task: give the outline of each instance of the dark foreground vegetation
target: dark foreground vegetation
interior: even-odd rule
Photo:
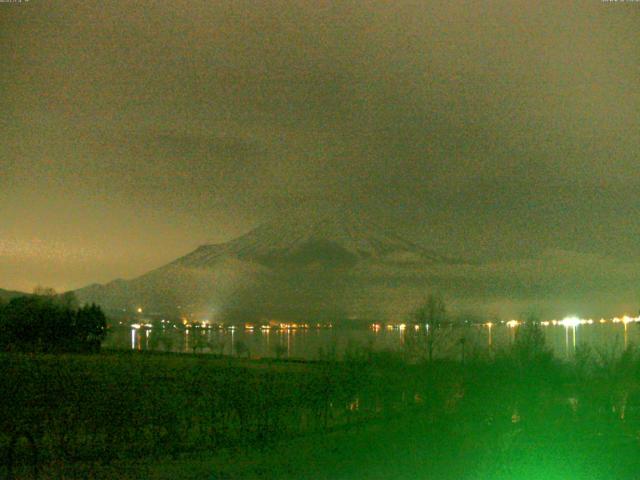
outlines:
[[[106,318],[100,307],[92,304],[80,307],[73,293],[58,295],[52,289],[36,289],[33,295],[15,297],[5,304],[0,301],[0,351],[43,352],[98,352],[106,334]]]
[[[579,351],[574,362],[558,362],[547,350],[537,327],[523,326],[512,349],[501,352],[486,351],[462,362],[438,360],[408,363],[394,353],[354,351],[342,362],[317,362],[253,361],[210,356],[113,352],[90,355],[68,354],[58,355],[7,353],[0,355],[0,454],[4,460],[0,478],[12,472],[18,478],[155,478],[323,478],[332,479],[387,478],[464,479],[640,479],[640,354],[630,347],[619,359],[586,350]]]

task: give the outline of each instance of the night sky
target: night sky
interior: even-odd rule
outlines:
[[[27,3],[0,3],[0,288],[30,290],[39,283],[62,290],[139,275],[187,253],[200,244],[228,240],[294,206],[343,205],[444,254],[484,263],[484,270],[539,283],[561,281],[567,292],[588,275],[608,307],[635,308],[640,300],[640,183],[638,155],[640,151],[640,44],[637,40],[640,3],[566,2],[443,2],[301,1],[233,2],[195,1],[137,2],[32,0]]]

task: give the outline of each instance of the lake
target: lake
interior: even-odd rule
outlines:
[[[327,357],[344,358],[345,354],[366,349],[399,351],[420,348],[420,339],[424,339],[423,331],[410,331],[414,326],[376,325],[362,328],[327,328],[263,329],[259,328],[249,329],[241,327],[221,329],[179,328],[174,326],[147,328],[131,328],[127,326],[119,326],[112,329],[103,345],[108,348],[181,352],[212,353],[231,355],[249,355],[253,357],[277,357],[313,360]],[[571,358],[579,346],[588,345],[595,350],[610,353],[620,353],[627,345],[640,344],[640,327],[635,318],[628,321],[612,321],[587,323],[569,322],[553,324],[549,323],[542,327],[548,344],[558,358]],[[497,349],[508,347],[514,340],[518,326],[510,322],[504,323],[469,325],[443,328],[438,334],[435,352],[438,357],[460,358],[464,351],[466,356],[488,348]]]

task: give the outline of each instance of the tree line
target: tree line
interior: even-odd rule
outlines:
[[[0,303],[0,351],[45,352],[97,352],[106,335],[106,318],[101,308],[95,304],[80,306],[73,292],[58,295],[54,290],[37,287],[34,294],[16,297],[5,303]]]

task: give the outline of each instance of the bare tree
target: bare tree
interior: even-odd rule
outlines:
[[[430,293],[422,304],[417,307],[413,314],[413,319],[415,323],[425,326],[426,343],[428,358],[430,362],[433,360],[433,355],[439,334],[441,328],[446,320],[446,309],[444,301],[441,295]]]

